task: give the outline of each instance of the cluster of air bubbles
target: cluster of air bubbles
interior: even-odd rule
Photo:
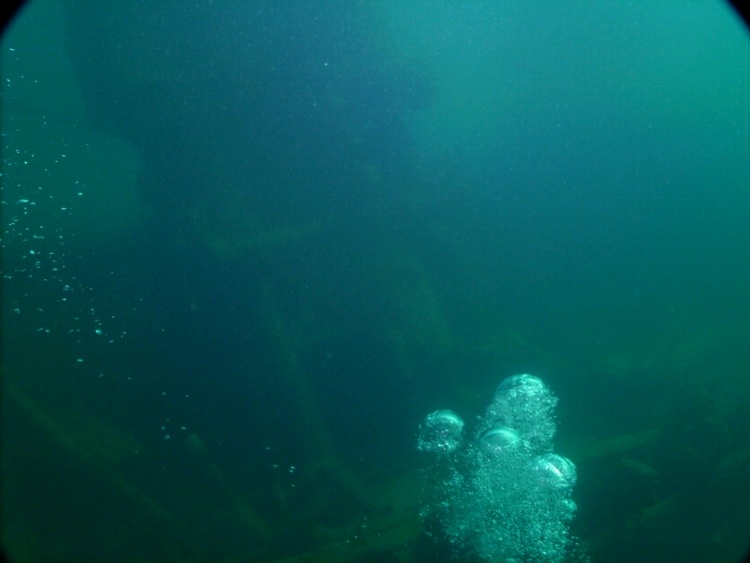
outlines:
[[[542,380],[532,375],[524,374],[507,378],[498,387],[492,402],[478,424],[473,440],[463,443],[464,422],[454,411],[440,410],[429,414],[420,427],[417,449],[435,456],[426,470],[428,497],[421,513],[429,529],[445,537],[451,544],[458,557],[494,561],[562,561],[569,557],[574,543],[568,528],[577,507],[571,497],[576,478],[576,468],[572,461],[553,452],[553,442],[556,426],[553,412],[557,399]]]
[[[76,177],[76,167],[84,166],[80,156],[86,152],[79,142],[68,141],[62,134],[63,128],[51,126],[46,115],[19,110],[16,90],[31,80],[23,76],[5,77],[1,86],[6,105],[2,111],[2,197],[0,201],[2,217],[2,231],[1,235],[4,332],[18,335],[35,334],[38,338],[61,337],[90,349],[100,344],[112,344],[126,337],[123,312],[114,313],[83,274],[90,252],[83,250],[89,245],[76,237],[77,227],[88,219],[77,213],[89,190],[83,181]],[[20,56],[12,48],[2,53],[12,62]],[[75,364],[83,364],[85,359],[76,355]]]
[[[110,385],[121,381],[138,384],[139,376],[116,359],[132,346],[131,339],[139,327],[136,323],[143,300],[106,289],[116,285],[115,271],[100,266],[108,260],[102,253],[113,247],[91,237],[92,201],[101,201],[111,187],[100,185],[99,174],[91,173],[103,164],[92,158],[91,141],[99,139],[83,122],[64,112],[62,103],[50,103],[51,114],[46,112],[44,103],[30,103],[29,98],[43,100],[52,86],[46,73],[38,79],[24,73],[38,65],[30,64],[32,54],[3,45],[2,56],[4,74],[0,86],[3,103],[0,107],[0,155],[2,159],[0,169],[0,216],[2,228],[0,239],[2,286],[2,330],[5,355],[2,360],[22,374],[32,349],[38,358],[55,357],[56,377],[88,377],[102,384],[102,389],[120,389]],[[165,443],[172,443],[187,432],[187,426],[166,420],[161,425],[161,436]],[[65,354],[59,362],[58,349]]]

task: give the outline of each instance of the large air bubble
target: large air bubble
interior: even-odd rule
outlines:
[[[510,428],[499,426],[485,431],[480,438],[481,449],[487,454],[499,457],[508,455],[516,451],[522,444],[522,440],[516,431]]]
[[[458,448],[461,442],[464,421],[454,412],[449,410],[438,410],[428,415],[420,428],[418,447],[420,451],[439,453],[448,453],[452,452]]]
[[[577,478],[575,465],[569,459],[553,453],[539,456],[533,459],[530,465],[530,472],[534,481],[541,486],[560,489],[563,488],[571,488],[575,483]]]
[[[500,384],[478,430],[482,432],[487,428],[500,425],[514,429],[531,448],[538,453],[546,453],[552,451],[552,443],[556,428],[553,412],[558,400],[541,379],[530,374],[521,374],[506,378]]]

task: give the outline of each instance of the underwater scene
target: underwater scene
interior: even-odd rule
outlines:
[[[2,437],[0,513],[3,552],[9,561],[344,562],[740,561],[750,548],[750,33],[724,2],[349,0],[212,1],[150,0],[31,0],[5,29],[2,40]]]

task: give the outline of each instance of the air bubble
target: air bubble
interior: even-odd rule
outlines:
[[[423,423],[420,427],[420,432],[418,444],[418,449],[422,451],[440,453],[449,453],[457,449],[460,445],[464,422],[455,412],[448,410],[438,410],[428,415]]]

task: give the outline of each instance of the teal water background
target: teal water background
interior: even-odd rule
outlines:
[[[435,560],[449,557],[450,548],[423,535],[417,514],[421,494],[416,432],[422,417],[438,408],[453,408],[470,424],[484,411],[498,382],[515,372],[540,375],[559,398],[556,449],[579,467],[573,532],[593,561],[733,560],[745,553],[750,535],[750,293],[750,38],[728,7],[718,2],[589,3],[465,2],[92,2],[33,0],[2,39],[2,209],[3,545],[14,560],[375,560]]]

